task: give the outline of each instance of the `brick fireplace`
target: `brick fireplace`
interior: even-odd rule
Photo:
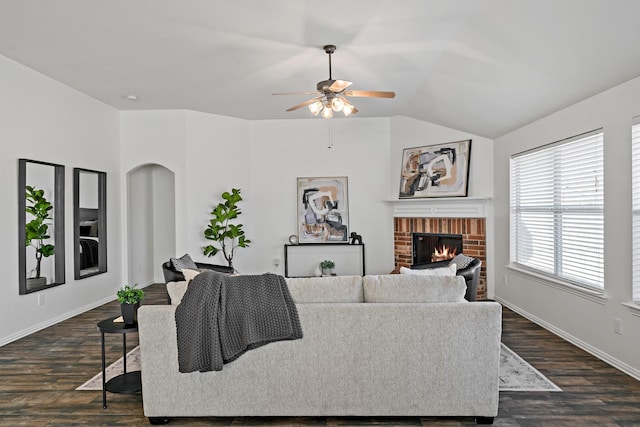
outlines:
[[[486,218],[410,217],[394,217],[394,243],[395,273],[402,267],[409,267],[412,263],[412,233],[428,233],[459,234],[463,236],[463,254],[482,260],[482,265],[477,294],[477,300],[483,300],[487,298],[486,275]]]

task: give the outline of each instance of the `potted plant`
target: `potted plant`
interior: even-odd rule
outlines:
[[[50,213],[53,208],[52,204],[45,198],[44,190],[27,185],[25,195],[26,200],[25,211],[34,218],[25,225],[26,245],[35,248],[36,267],[30,273],[34,276],[27,279],[28,288],[44,286],[46,283],[46,277],[41,277],[41,260],[54,254],[54,245],[45,243],[45,240],[49,239],[48,228],[52,221]]]
[[[234,252],[237,247],[248,247],[251,241],[245,237],[244,231],[241,224],[233,224],[231,221],[238,218],[241,212],[237,204],[243,200],[240,194],[241,190],[233,188],[230,192],[224,192],[221,196],[225,203],[219,203],[211,212],[212,218],[204,232],[204,237],[209,240],[216,242],[218,246],[211,244],[203,247],[203,254],[209,257],[215,256],[220,250],[228,264],[229,267],[233,268],[233,261]]]
[[[322,270],[322,275],[324,276],[328,276],[332,275],[332,270],[335,266],[334,262],[330,260],[325,260],[320,263],[320,266]]]
[[[133,324],[137,323],[137,311],[144,296],[144,291],[136,288],[139,284],[134,284],[133,286],[125,285],[117,291],[117,299],[121,305],[122,316],[125,324]]]

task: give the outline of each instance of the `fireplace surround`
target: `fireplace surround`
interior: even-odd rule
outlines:
[[[477,293],[477,300],[482,300],[487,298],[486,287],[486,218],[459,218],[403,217],[394,217],[394,249],[395,265],[394,272],[398,272],[401,267],[411,267],[413,263],[413,233],[454,234],[462,236],[462,253],[480,260],[482,264]],[[444,264],[449,263],[445,260]]]

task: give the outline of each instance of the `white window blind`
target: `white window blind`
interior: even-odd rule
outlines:
[[[632,224],[633,256],[633,300],[639,303],[640,299],[640,208],[640,116],[633,118],[632,135]]]
[[[597,130],[512,156],[510,167],[510,183],[511,187],[510,202],[510,253],[511,263],[522,266],[537,272],[552,276],[569,283],[602,290],[604,286],[604,210],[603,177],[603,130]]]

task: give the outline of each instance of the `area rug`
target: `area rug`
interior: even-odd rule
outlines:
[[[500,362],[500,378],[499,391],[562,391],[561,389],[540,372],[505,345],[501,343]]]
[[[501,343],[500,364],[500,391],[563,391],[532,366],[505,345]],[[140,369],[140,347],[136,347],[127,354],[127,371],[134,371]],[[102,390],[102,372],[100,372],[75,390]],[[113,377],[122,373],[122,366],[123,358],[121,358],[106,368],[106,375],[107,381]]]

